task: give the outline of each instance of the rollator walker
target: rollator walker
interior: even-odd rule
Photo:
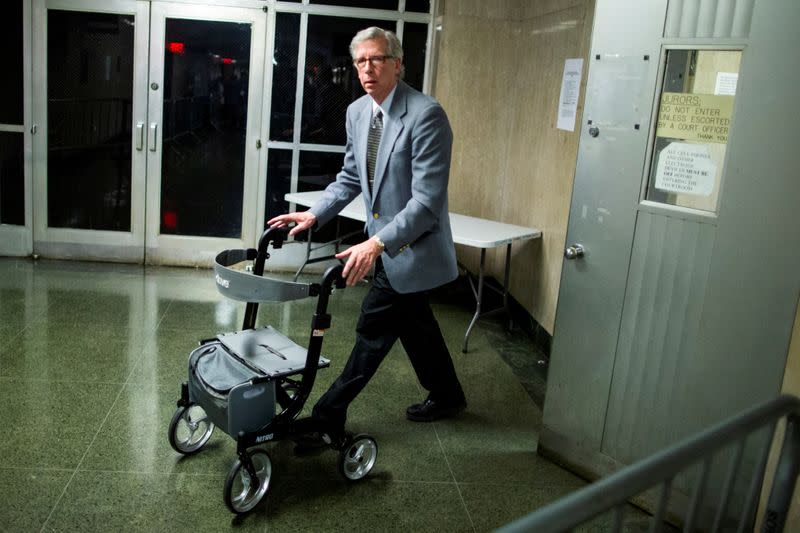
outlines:
[[[286,230],[269,228],[262,234],[257,249],[237,249],[221,251],[215,258],[214,272],[217,289],[227,298],[247,302],[241,331],[221,334],[203,341],[189,355],[188,381],[183,383],[177,409],[169,425],[169,442],[173,449],[186,456],[199,452],[208,441],[216,425],[237,441],[237,456],[225,480],[224,499],[228,508],[237,515],[249,512],[265,497],[270,485],[272,465],[267,451],[256,446],[287,439],[294,440],[312,431],[323,431],[309,418],[297,419],[313,387],[318,369],[328,367],[329,360],[321,356],[322,339],[332,323],[327,310],[329,297],[335,288],[345,288],[341,264],[328,268],[319,283],[299,283],[263,277],[270,242],[273,249],[281,248],[286,238]],[[259,302],[283,302],[309,297],[317,297],[316,310],[312,318],[307,350],[270,326],[255,328]],[[377,442],[367,434],[328,435],[323,432],[323,440],[339,453],[338,468],[345,480],[359,481],[373,469],[377,455]]]

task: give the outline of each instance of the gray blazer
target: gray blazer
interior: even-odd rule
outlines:
[[[456,257],[450,225],[447,196],[452,144],[452,132],[445,112],[436,100],[399,81],[392,100],[376,161],[374,191],[370,195],[366,165],[367,140],[372,112],[372,98],[365,94],[347,108],[347,143],[343,167],[335,181],[328,186],[319,202],[310,209],[320,226],[327,223],[361,192],[367,211],[366,231],[370,237],[377,234],[386,247],[381,257],[389,280],[396,292],[405,293],[423,291],[445,284],[457,277]]]

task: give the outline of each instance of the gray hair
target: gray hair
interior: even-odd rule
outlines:
[[[401,60],[403,59],[403,49],[400,41],[394,32],[373,26],[358,32],[353,38],[350,44],[350,51],[352,59],[355,60],[355,51],[356,47],[365,41],[375,39],[385,39],[387,42],[387,47],[386,54]]]

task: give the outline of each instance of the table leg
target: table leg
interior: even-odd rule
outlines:
[[[294,281],[296,281],[307,265],[322,261],[335,259],[335,254],[339,253],[343,241],[359,234],[363,235],[363,230],[358,230],[342,236],[339,223],[339,219],[337,217],[336,230],[336,235],[334,239],[323,243],[319,243],[314,247],[313,236],[314,232],[313,228],[309,228],[307,237],[305,258],[300,267],[294,276]],[[334,245],[334,254],[315,257],[311,257],[312,253],[320,249],[324,249],[330,245]],[[295,241],[294,242],[299,243],[302,241]],[[338,261],[343,264],[343,260]]]
[[[306,251],[306,257],[294,276],[293,282],[294,281],[296,282],[299,276],[302,272],[305,267],[308,263],[310,259],[312,243],[313,232],[313,228],[309,228],[308,231]]]
[[[340,236],[341,234],[341,217],[336,216],[336,229],[335,233],[336,239],[334,243],[334,254],[338,254],[340,250],[339,247],[341,240]]]
[[[508,299],[510,274],[511,256],[511,248],[512,244],[508,242],[506,252],[505,269],[503,289],[503,305],[507,313],[509,328],[510,332],[513,328],[513,321]]]
[[[476,310],[465,335],[462,351],[465,354],[468,350],[468,344],[469,336],[481,313],[482,298],[483,292],[486,249],[482,247],[481,252],[481,257],[479,270],[477,291],[474,286],[470,277],[469,279],[471,288],[476,299]]]
[[[505,312],[508,319],[508,327],[510,332],[513,328],[513,320],[509,302],[509,291],[511,256],[511,242],[506,246],[506,258],[502,291],[492,286],[487,287],[498,292],[502,295],[502,306],[482,313],[482,304],[485,274],[485,263],[486,249],[482,247],[480,266],[478,276],[477,289],[472,281],[472,277],[468,275],[468,279],[470,283],[470,287],[476,300],[476,309],[466,332],[463,345],[462,352],[466,353],[468,350],[468,343],[469,337],[473,328],[481,316],[487,316],[499,312]]]

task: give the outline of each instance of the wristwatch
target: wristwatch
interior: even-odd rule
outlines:
[[[385,245],[378,235],[374,235],[372,238],[377,244],[379,247],[382,253],[385,249]]]

